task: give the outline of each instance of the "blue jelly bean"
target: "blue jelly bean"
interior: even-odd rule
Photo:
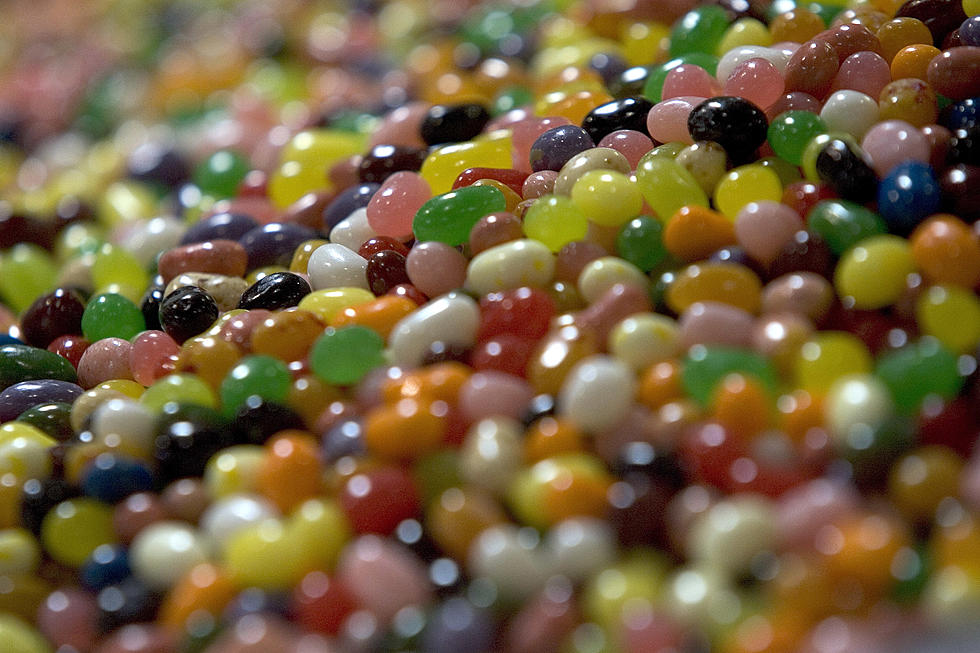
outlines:
[[[84,492],[89,496],[107,503],[116,503],[135,493],[153,489],[154,477],[148,466],[141,462],[110,453],[104,453],[96,457],[83,476],[82,483]]]
[[[453,653],[457,651],[487,651],[493,648],[496,628],[493,618],[487,610],[475,606],[464,598],[458,597],[451,597],[436,607],[432,612],[421,634],[422,650],[428,653]]]
[[[977,125],[980,120],[980,97],[969,98],[953,103],[947,108],[944,123],[946,127],[952,131],[968,128]]]
[[[248,269],[275,265],[288,266],[295,250],[301,243],[317,238],[318,234],[314,230],[301,225],[289,223],[269,223],[251,230],[239,239],[239,243],[244,247],[248,256]]]
[[[97,592],[107,587],[121,582],[131,575],[131,570],[126,549],[118,545],[104,544],[97,547],[82,566],[80,570],[80,580],[83,586],[93,592]]]
[[[339,193],[325,208],[322,215],[324,232],[328,232],[335,226],[356,210],[367,206],[371,198],[380,187],[378,183],[363,183],[348,188]]]
[[[9,344],[22,345],[26,344],[23,341],[9,334],[4,333],[0,335],[0,346],[8,345]]]
[[[980,15],[976,15],[967,18],[959,27],[959,36],[963,46],[980,46]]]
[[[289,597],[285,593],[262,589],[254,587],[250,587],[245,589],[229,602],[222,613],[222,618],[225,623],[233,623],[247,615],[259,613],[272,613],[284,616],[289,612]]]
[[[529,157],[531,166],[534,171],[550,170],[559,171],[566,162],[577,154],[588,149],[595,147],[595,143],[584,128],[573,125],[564,125],[547,130],[536,139],[531,148]]]
[[[238,240],[248,232],[258,227],[259,223],[248,215],[224,212],[212,215],[197,222],[188,228],[181,239],[180,244],[185,245],[219,239]]]
[[[939,210],[941,199],[941,190],[932,168],[927,164],[916,161],[907,161],[894,167],[881,181],[878,188],[878,211],[884,220],[890,232],[901,235],[907,235],[924,219]]]

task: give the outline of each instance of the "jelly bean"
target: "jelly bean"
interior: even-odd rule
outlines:
[[[662,101],[686,96],[707,97],[718,95],[721,90],[717,80],[701,66],[692,64],[682,64],[670,70],[663,81]]]
[[[363,149],[365,138],[359,134],[327,129],[313,129],[299,132],[287,143],[280,153],[278,168],[269,178],[269,198],[278,208],[285,208],[308,192],[321,189],[329,189],[329,183],[324,172],[333,164],[352,154],[360,153]]]
[[[879,110],[878,103],[870,96],[855,90],[843,90],[830,94],[820,112],[820,117],[824,122],[828,131],[843,132],[860,139],[877,123],[879,116]]]
[[[317,291],[344,287],[369,289],[366,273],[367,261],[345,246],[333,242],[320,247],[314,251],[310,258],[308,272],[313,289]],[[298,306],[303,307],[303,299]]]
[[[754,202],[773,201],[780,201],[783,192],[782,185],[776,173],[762,166],[754,164],[739,167],[732,170],[722,177],[715,188],[713,199],[716,207],[729,219],[734,220],[742,208]]]
[[[67,360],[51,352],[24,345],[11,344],[0,347],[0,383],[4,388],[4,393],[11,387],[26,381],[49,379],[57,381],[73,383],[76,379],[75,370]],[[31,388],[36,392],[43,392],[42,387]],[[41,398],[39,393],[34,397]]]
[[[628,176],[631,169],[629,163],[624,156],[614,150],[606,148],[591,148],[574,156],[563,166],[554,180],[551,193],[558,195],[570,195],[572,187],[579,178],[586,173],[595,170],[611,170]]]
[[[761,263],[767,264],[774,259],[800,228],[803,224],[800,216],[790,208],[777,202],[764,200],[751,202],[739,210],[735,217],[734,233],[740,246],[751,256]]]
[[[886,225],[880,216],[853,202],[845,200],[825,200],[816,204],[807,217],[808,227],[825,241],[834,253],[841,254],[853,245],[865,238],[886,232]]]
[[[113,542],[113,536],[110,507],[100,502],[92,499],[79,498],[67,500],[57,504],[44,518],[41,528],[41,538],[46,551],[55,559],[64,564],[79,567],[98,546]]]
[[[865,374],[871,371],[872,363],[871,357],[865,345],[854,336],[845,332],[826,331],[818,333],[800,348],[795,364],[794,374],[798,386],[812,392],[823,392],[830,388],[835,381],[850,374]]]
[[[899,79],[890,83],[883,88],[879,97],[879,109],[881,118],[887,120],[903,120],[917,127],[921,127],[936,122],[938,115],[938,100],[935,92],[925,81],[918,79]]]
[[[585,213],[592,222],[603,226],[618,227],[639,214],[642,209],[643,197],[633,182],[623,174],[612,171],[593,170],[585,173],[576,181],[571,190],[572,201]]]
[[[832,44],[824,40],[811,39],[795,51],[787,64],[785,74],[786,90],[791,91],[799,91],[807,93],[819,99],[825,97],[830,90],[839,66],[838,51]]]
[[[977,327],[976,317],[980,308],[980,304],[974,295],[957,286],[934,286],[921,294],[916,303],[916,321],[923,334],[932,336],[953,352],[969,352],[974,350],[980,337]]]
[[[358,382],[368,371],[384,363],[382,352],[384,341],[373,331],[367,328],[358,326],[350,326],[335,330],[328,330],[317,340],[310,352],[310,363],[315,374],[328,383],[347,385]]]
[[[936,56],[930,63],[927,72],[927,80],[932,88],[938,93],[955,100],[959,100],[980,95],[980,88],[976,81],[978,67],[980,67],[980,49],[970,44],[958,47],[953,47]]]
[[[724,95],[743,97],[759,107],[767,108],[782,96],[784,91],[784,81],[782,75],[775,65],[763,58],[755,58],[740,63],[732,72],[725,81],[723,89]]]
[[[853,302],[855,307],[861,309],[871,309],[880,308],[894,303],[905,289],[905,277],[915,269],[909,245],[903,239],[890,235],[880,235],[863,239],[843,254],[836,270],[834,280],[838,295]],[[869,279],[874,279],[874,283],[869,283]]]
[[[640,216],[629,221],[620,228],[616,241],[616,251],[619,256],[647,273],[661,263],[665,258],[667,253],[664,241],[664,229],[661,222],[655,218],[647,216]]]
[[[487,186],[477,187],[472,186],[436,196],[424,203],[415,215],[412,228],[416,238],[423,240],[444,242],[450,245],[458,245],[466,242],[473,226],[481,217],[505,209],[503,195],[498,189]]]
[[[450,294],[434,300],[419,310],[398,322],[390,334],[389,343],[393,360],[397,365],[414,366],[420,364],[425,352],[432,343],[439,341],[449,344],[457,344],[465,347],[473,344],[479,319],[478,310],[475,302],[464,295]]]
[[[644,157],[637,168],[636,174],[637,184],[647,203],[661,219],[674,215],[682,206],[689,205],[708,206],[708,199],[693,175],[678,163],[659,157]]]
[[[250,396],[257,395],[264,399],[281,403],[285,400],[290,380],[288,370],[283,362],[269,356],[261,355],[246,356],[232,369],[222,382],[220,392],[222,405],[226,414],[231,414],[247,401]]]
[[[691,52],[672,59],[648,72],[642,91],[643,96],[655,104],[664,99],[663,92],[664,82],[671,71],[682,65],[689,64],[701,67],[710,74],[714,74],[720,65],[717,58],[710,54],[701,52]]]
[[[667,290],[665,298],[668,306],[676,313],[681,313],[695,303],[701,301],[717,301],[731,305],[753,313],[758,310],[761,300],[761,284],[757,276],[740,264],[722,263],[707,263],[687,266],[676,277]]]
[[[693,143],[695,138],[688,129],[688,120],[694,108],[704,100],[703,96],[679,96],[667,99],[655,105],[648,114],[647,128],[653,139],[666,143],[677,142],[689,144]]]
[[[683,363],[681,381],[687,394],[705,406],[709,403],[718,384],[729,374],[737,372],[757,379],[771,392],[775,390],[777,382],[775,372],[766,359],[748,350],[716,346],[706,346],[701,345],[691,348]]]
[[[950,216],[941,214],[929,218],[919,225],[911,236],[912,255],[917,267],[927,279],[935,283],[959,285],[965,287],[973,287],[980,278],[980,243],[974,233],[960,221]]]
[[[649,101],[641,97],[630,97],[613,101],[597,107],[588,114],[582,122],[582,126],[590,136],[594,143],[598,143],[608,135],[617,130],[629,130],[636,131],[646,134],[646,117],[652,106]]]
[[[433,241],[429,242],[417,243],[408,254],[406,260],[406,272],[413,285],[426,295],[435,296],[441,295],[463,286],[467,273],[467,260],[458,250],[444,243]],[[471,243],[476,224],[469,234]],[[490,214],[488,217],[500,214]]]
[[[871,166],[870,158],[849,138],[836,136],[828,134],[826,140],[820,143],[813,163],[814,169],[821,180],[825,182],[840,196],[856,202],[864,202],[874,196],[874,189],[877,176]]]
[[[728,16],[720,8],[709,6],[695,9],[687,13],[673,28],[670,35],[671,39],[670,55],[674,57],[694,52],[707,53],[714,53],[729,24]]]
[[[35,245],[27,243],[22,243],[13,246],[0,257],[0,296],[18,312],[28,308],[35,298],[52,290],[56,284],[56,271],[48,254]]]
[[[750,154],[760,145],[765,142],[768,125],[765,115],[756,105],[742,98],[726,96],[707,99],[693,109],[688,119],[688,127],[693,140],[707,140],[716,142],[723,146],[733,159],[739,159]]]
[[[51,293],[41,296],[30,305],[21,318],[21,328],[25,342],[35,347],[46,347],[59,336],[81,333],[81,317],[84,311],[84,303],[80,294],[68,288],[59,288]]]

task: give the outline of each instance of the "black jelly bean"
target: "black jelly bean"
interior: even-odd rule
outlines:
[[[582,126],[595,143],[599,143],[606,135],[615,131],[624,129],[637,131],[649,136],[647,125],[647,115],[654,104],[642,97],[628,97],[606,103],[595,108],[584,118]]]
[[[967,221],[975,221],[980,219],[980,166],[958,164],[949,167],[942,173],[939,179],[943,202],[945,209]]]
[[[487,108],[480,104],[470,103],[450,105],[435,105],[429,109],[420,126],[420,135],[427,145],[437,145],[447,143],[455,143],[469,141],[480,133],[490,119],[490,114]]]
[[[157,143],[150,142],[139,146],[132,152],[127,161],[127,172],[130,177],[139,181],[155,184],[169,190],[178,187],[189,179],[190,175],[189,166],[182,156],[175,150]]]
[[[688,130],[694,141],[713,141],[721,145],[737,164],[751,156],[759,146],[766,142],[768,123],[765,113],[753,103],[743,98],[728,96],[718,96],[704,101],[693,109],[688,118]]]
[[[611,95],[616,98],[621,98],[641,96],[650,74],[650,68],[645,66],[635,66],[625,70],[608,83],[608,89]]]
[[[822,147],[816,158],[816,169],[821,179],[826,182],[841,197],[862,203],[869,201],[877,195],[878,179],[865,154],[855,146],[842,139],[833,138]]]
[[[157,463],[157,478],[162,487],[180,478],[202,476],[210,458],[223,449],[235,443],[227,423],[213,410],[200,406],[167,404],[161,416],[154,444],[153,458]]]
[[[947,158],[950,164],[965,164],[973,166],[980,166],[980,125],[975,124],[970,126],[958,128],[952,131]]]
[[[201,288],[194,286],[182,286],[163,298],[159,310],[159,319],[162,329],[179,343],[199,334],[209,328],[219,316],[220,311],[216,302],[213,297]]]
[[[162,599],[160,595],[151,591],[147,586],[132,576],[121,582],[104,588],[98,593],[96,601],[99,609],[99,616],[100,624],[105,631],[111,631],[128,624],[154,621]]]
[[[948,34],[960,26],[967,17],[963,9],[961,0],[909,0],[902,5],[895,14],[895,18],[910,17],[922,21],[931,32],[936,46],[941,46]]]
[[[58,478],[48,478],[44,479],[29,479],[24,483],[21,495],[20,514],[21,524],[37,536],[40,536],[42,522],[45,516],[50,510],[63,501],[80,496],[82,491],[78,487]]]
[[[63,335],[81,334],[81,321],[85,308],[84,298],[75,290],[68,288],[59,288],[36,299],[23,315],[21,319],[21,327],[23,338],[27,343],[35,347],[46,348],[50,342]]]
[[[253,395],[247,398],[243,405],[239,407],[230,425],[231,436],[235,443],[262,445],[274,434],[284,429],[297,429],[301,430],[306,428],[302,418],[293,410],[278,403],[268,401],[257,395]]]
[[[276,310],[296,306],[302,298],[309,294],[312,290],[309,284],[302,276],[289,272],[277,272],[264,276],[244,291],[237,308]]]
[[[366,154],[362,158],[358,166],[358,178],[361,183],[381,183],[388,177],[398,171],[419,171],[428,153],[427,149],[409,146],[379,145],[374,147]]]
[[[147,330],[162,330],[159,316],[160,306],[164,297],[165,292],[165,288],[161,285],[154,284],[149,287],[141,299],[140,304],[140,309],[143,316]]]

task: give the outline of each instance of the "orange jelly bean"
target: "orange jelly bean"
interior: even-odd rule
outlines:
[[[313,313],[297,308],[292,308],[275,312],[256,326],[252,332],[250,340],[251,349],[254,354],[262,354],[272,356],[287,362],[303,359],[315,341],[324,332],[324,325]]]
[[[922,43],[908,45],[897,52],[891,60],[890,69],[891,76],[893,80],[910,78],[922,80],[927,80],[928,65],[933,58],[942,52],[930,44]]]
[[[429,504],[426,510],[425,521],[430,535],[441,548],[458,560],[465,560],[469,552],[472,543],[482,531],[492,525],[507,522],[507,516],[500,504],[488,492],[472,487],[454,487],[446,490],[434,501]]]
[[[341,311],[331,319],[330,326],[337,328],[354,324],[370,328],[386,339],[397,322],[415,310],[417,306],[413,301],[405,297],[393,295],[385,295],[369,302],[346,308]]]
[[[221,382],[242,356],[242,353],[236,345],[219,337],[209,336],[201,336],[191,339],[183,344],[176,363],[175,372],[192,374],[196,375],[216,390],[220,388]]]
[[[651,409],[657,409],[684,396],[684,392],[681,380],[681,367],[678,361],[670,360],[653,364],[642,373],[638,390],[637,398],[642,404]]]
[[[666,291],[665,298],[668,307],[677,314],[684,313],[693,303],[708,301],[722,302],[755,314],[760,307],[762,286],[758,277],[750,270],[741,264],[727,263],[705,263],[688,266],[679,272]]]
[[[160,609],[159,620],[163,625],[180,630],[184,628],[189,618],[196,613],[205,613],[217,618],[239,591],[239,587],[225,571],[213,563],[202,563],[191,568],[168,593]]]
[[[732,220],[719,212],[700,206],[692,205],[682,207],[667,221],[663,235],[664,245],[669,252],[680,260],[692,262],[706,258],[720,248],[737,243]]]
[[[322,465],[320,460],[318,442],[306,431],[286,430],[280,432],[266,443],[267,452],[260,465],[256,477],[257,489],[272,501],[286,514],[304,501],[320,494],[322,490]]]
[[[970,288],[980,283],[980,237],[958,218],[950,215],[937,215],[931,217],[917,227],[910,238],[913,260],[916,266],[928,281],[938,284],[952,284]]]
[[[578,427],[569,420],[559,417],[546,416],[537,420],[529,426],[525,433],[524,446],[524,458],[526,462],[533,463],[556,455],[584,450],[584,435]]]
[[[716,391],[712,406],[714,420],[720,423],[734,435],[746,438],[753,436],[768,427],[771,421],[771,400],[763,387],[757,381],[736,372],[725,377]]]
[[[431,401],[426,397],[400,399],[392,404],[376,407],[367,414],[364,423],[364,439],[370,452],[380,457],[404,460],[412,460],[439,447],[444,439],[448,424],[448,405],[442,400]]]

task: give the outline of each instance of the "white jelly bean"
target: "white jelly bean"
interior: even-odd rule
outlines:
[[[819,114],[830,132],[846,132],[860,140],[868,130],[879,121],[879,103],[866,94],[852,90],[843,90],[832,94],[825,102]]]
[[[170,588],[193,567],[208,560],[205,543],[194,528],[183,522],[171,521],[160,521],[143,528],[133,541],[129,550],[129,557],[133,573],[151,589],[162,590]]]
[[[147,265],[153,262],[156,256],[162,252],[178,245],[187,227],[186,223],[173,216],[158,216],[147,221],[136,223],[131,230],[126,232],[120,240],[120,244],[142,264]]]
[[[585,430],[594,433],[613,426],[625,417],[632,405],[636,386],[633,370],[621,360],[605,355],[595,355],[584,358],[569,371],[558,396],[558,412]]]
[[[394,365],[405,367],[415,367],[420,366],[427,351],[432,344],[440,341],[448,345],[472,346],[475,342],[480,316],[479,308],[476,302],[468,296],[460,293],[452,293],[433,300],[399,321],[393,329],[389,337],[391,361]]]
[[[279,517],[279,511],[270,501],[261,496],[245,494],[236,494],[220,499],[209,506],[202,516],[200,522],[201,531],[208,539],[213,551],[220,551],[233,535],[243,528],[256,524],[270,518]]]
[[[367,261],[347,246],[334,243],[330,243],[321,246],[312,252],[308,265],[308,274],[314,290],[342,287],[353,287],[369,289],[366,273]]]
[[[615,285],[629,283],[646,289],[648,283],[648,277],[638,267],[620,258],[609,256],[593,260],[584,267],[580,273],[577,282],[577,286],[580,296],[590,304],[599,299],[604,293]]]
[[[346,218],[337,223],[330,232],[328,238],[331,243],[340,244],[356,252],[364,242],[378,235],[367,221],[367,208],[363,207],[354,211]]]
[[[748,570],[754,557],[773,548],[776,541],[776,512],[772,503],[765,498],[749,495],[737,495],[721,501],[695,519],[689,532],[687,546],[689,557],[730,576]]]

